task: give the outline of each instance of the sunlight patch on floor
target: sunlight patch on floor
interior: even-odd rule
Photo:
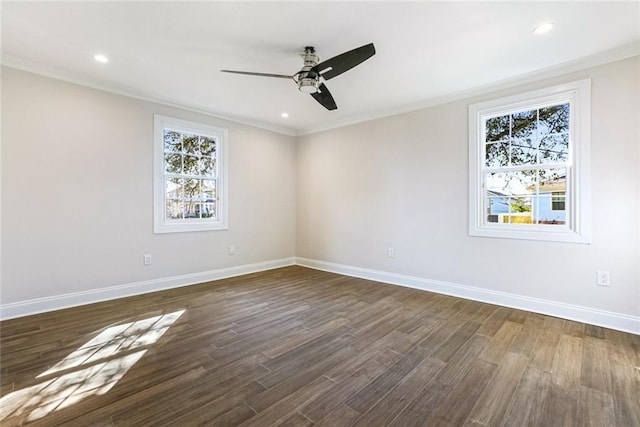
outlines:
[[[148,350],[142,348],[156,343],[175,321],[186,311],[180,310],[175,312],[110,327],[105,330],[70,354],[54,366],[35,378],[45,378],[56,375],[37,384],[17,390],[0,398],[0,421],[17,418],[29,421],[37,420],[53,412],[70,406],[92,395],[102,395],[108,392]]]

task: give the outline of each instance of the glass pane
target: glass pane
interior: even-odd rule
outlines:
[[[201,136],[200,139],[200,151],[202,156],[210,156],[214,154],[216,149],[216,140],[213,138]]]
[[[538,224],[553,225],[562,225],[566,224],[566,210],[553,210],[553,199],[550,193],[546,193],[539,196],[539,205],[537,213]]]
[[[189,175],[199,175],[200,171],[199,161],[198,157],[188,155],[184,155],[184,168],[183,173]]]
[[[485,212],[487,216],[487,222],[494,223],[500,222],[500,218],[509,212],[509,201],[507,196],[496,196],[491,192],[487,192],[485,199]]]
[[[165,171],[169,173],[182,173],[182,155],[178,154],[164,154],[165,162]]]
[[[182,219],[182,202],[174,200],[166,200],[166,219],[170,220],[173,219]]]
[[[534,220],[532,212],[533,201],[533,197],[512,197],[509,201],[510,203],[509,207],[510,215],[510,223],[515,224],[533,224]]]
[[[215,203],[204,203],[201,205],[202,213],[202,218],[215,218],[216,216],[215,207]]]
[[[510,123],[510,118],[509,114],[504,116],[497,117],[491,118],[486,120],[485,125],[485,142],[499,141],[503,141],[508,139],[510,135],[509,129]]]
[[[181,133],[167,129],[164,129],[164,151],[168,153],[173,153],[182,151],[182,142]]]
[[[538,171],[534,170],[525,170],[521,171],[513,172],[509,174],[511,195],[517,197],[526,197],[535,193],[536,189],[536,182]]]
[[[204,176],[215,176],[216,174],[216,168],[215,170],[216,163],[215,158],[209,157],[205,157],[200,159],[200,174]]]
[[[487,201],[486,211],[487,209],[486,218],[486,223],[496,224],[500,224],[509,223],[508,198],[501,199],[489,198]]]
[[[184,179],[184,200],[199,200],[200,196],[200,180],[196,179]]]
[[[530,111],[524,111],[512,114],[512,125],[511,138],[535,138],[537,125],[537,113],[535,109]]]
[[[183,198],[182,185],[182,179],[178,178],[170,178],[165,181],[166,200],[174,199],[172,200],[178,200]]]
[[[212,202],[216,200],[216,188],[215,184],[216,184],[215,180],[202,180],[201,195],[201,201]]]
[[[554,106],[539,109],[539,135],[542,137],[548,134],[557,133],[569,133],[570,110],[569,103],[560,105]]]
[[[547,169],[542,169],[539,171],[540,187],[540,192],[545,191],[566,191],[566,180],[567,172],[566,168],[551,168]]]
[[[540,155],[539,162],[542,163],[563,162],[567,161],[568,157],[569,139],[568,134],[557,134],[545,136],[540,143]]]
[[[492,196],[500,197],[509,195],[509,184],[508,177],[506,173],[488,173],[485,178],[486,187],[487,195]]]
[[[486,145],[485,164],[488,167],[499,167],[508,166],[509,156],[509,145],[505,143],[494,143]]]
[[[565,168],[560,168],[556,169],[545,169],[540,171],[539,198],[538,205],[536,213],[539,224],[562,225],[566,224],[567,217],[566,212],[566,195],[567,185],[566,178],[567,172]]]
[[[185,153],[189,154],[198,155],[200,151],[199,152],[199,147],[198,136],[193,134],[184,134],[183,147]]]
[[[510,157],[511,165],[516,165],[535,164],[537,157],[537,145],[534,139],[528,138],[523,139],[517,139],[512,141],[511,146]]]
[[[184,204],[184,208],[185,218],[200,218],[200,214],[201,206],[199,203],[195,202],[185,202]]]

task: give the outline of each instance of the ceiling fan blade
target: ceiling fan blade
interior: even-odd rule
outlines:
[[[336,110],[337,108],[335,101],[327,88],[323,82],[319,87],[317,92],[311,94],[311,96],[328,110]]]
[[[360,64],[375,54],[375,48],[373,43],[368,44],[336,56],[318,64],[309,70],[309,74],[320,74],[326,81],[341,74]]]
[[[263,73],[251,72],[240,71],[228,70],[220,70],[221,72],[237,74],[255,76],[267,77],[282,78],[289,79],[293,79],[293,76],[284,75],[278,74]]]

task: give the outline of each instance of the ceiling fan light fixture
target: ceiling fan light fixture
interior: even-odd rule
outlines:
[[[298,87],[301,92],[311,94],[318,92],[318,82],[316,79],[310,78],[303,78],[298,81]]]

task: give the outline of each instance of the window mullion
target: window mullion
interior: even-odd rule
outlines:
[[[515,172],[527,170],[554,169],[570,168],[570,165],[567,161],[563,163],[557,163],[535,164],[529,164],[513,166],[501,167],[483,167],[483,173],[494,173]]]
[[[213,180],[217,179],[216,176],[194,175],[181,174],[173,173],[167,173],[169,172],[165,173],[165,177],[170,178],[174,178],[195,179],[200,179]]]

